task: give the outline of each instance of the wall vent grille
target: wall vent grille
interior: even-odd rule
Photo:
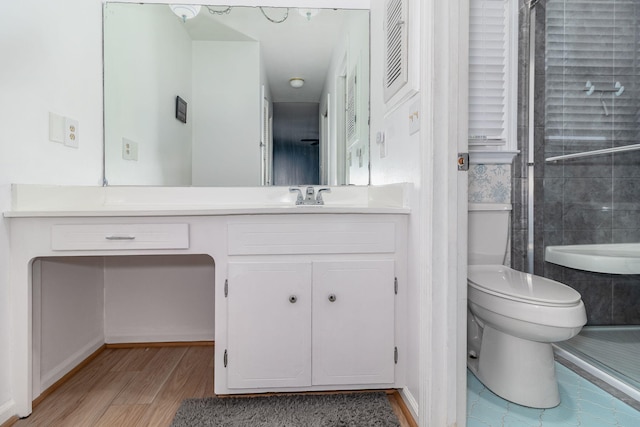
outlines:
[[[408,72],[407,61],[408,53],[407,30],[408,23],[407,18],[407,10],[408,4],[407,0],[388,0],[385,4],[385,27],[386,49],[385,55],[384,96],[385,102],[398,92],[398,90],[406,84],[408,80]]]

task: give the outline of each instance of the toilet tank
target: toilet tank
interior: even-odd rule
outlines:
[[[469,203],[468,210],[468,265],[489,264],[504,264],[509,238],[511,204],[497,203]]]

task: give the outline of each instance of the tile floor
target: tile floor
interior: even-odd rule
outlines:
[[[561,364],[556,363],[556,370],[560,389],[561,403],[558,407],[550,409],[538,409],[528,408],[505,401],[484,387],[471,372],[467,371],[468,382],[467,401],[467,427],[568,427],[572,426],[589,427],[635,427],[640,426],[640,412],[623,402],[617,399]]]

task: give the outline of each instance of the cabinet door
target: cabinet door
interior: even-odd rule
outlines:
[[[228,333],[227,362],[228,388],[246,388],[308,386],[311,382],[311,263],[292,263],[265,262],[261,263],[228,263]]]
[[[313,385],[346,384],[388,384],[394,382],[394,263],[391,259],[380,261],[313,262],[313,305],[312,309],[313,337]]]

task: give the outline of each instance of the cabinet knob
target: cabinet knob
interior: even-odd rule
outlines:
[[[297,296],[293,295],[292,294],[289,298],[289,302],[292,303],[292,304],[297,302]]]
[[[328,298],[329,301],[331,302],[335,302],[336,300],[336,295],[334,294],[330,294]]]

